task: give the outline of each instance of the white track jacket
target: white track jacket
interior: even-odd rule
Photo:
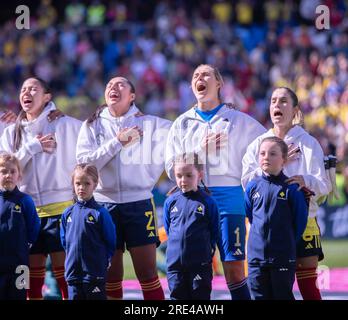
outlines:
[[[0,121],[0,138],[5,129],[9,124],[8,124],[4,122]],[[5,112],[0,112],[0,116],[2,116],[4,113]]]
[[[32,121],[22,120],[22,141],[18,151],[14,152],[14,137],[15,125],[13,124],[6,128],[0,140],[0,150],[12,153],[19,159],[22,170],[22,179],[19,186],[21,191],[32,196],[36,206],[41,206],[53,203],[72,200],[72,191],[71,174],[76,164],[75,151],[78,133],[81,126],[81,121],[68,116],[64,116],[49,123],[46,116],[57,107],[51,101],[45,108],[38,118]],[[51,133],[55,133],[57,148],[51,153],[43,152],[40,142],[36,137],[39,134],[45,135]]]
[[[169,133],[166,151],[166,170],[169,177],[174,181],[173,164],[173,159],[180,154],[194,152],[198,154],[205,165],[205,174],[204,183],[208,186],[241,186],[242,164],[242,159],[248,146],[252,141],[267,130],[261,124],[246,114],[224,105],[210,121],[206,122],[196,113],[195,108],[192,108],[177,118],[174,122]],[[227,137],[227,143],[220,150],[209,152],[208,155],[201,148],[201,140],[209,133],[224,133]]]
[[[116,203],[125,203],[148,199],[152,197],[152,190],[160,177],[164,170],[164,149],[171,121],[150,115],[141,115],[139,110],[134,104],[126,114],[120,117],[113,117],[107,107],[103,109],[100,115],[94,122],[89,124],[85,121],[81,128],[78,139],[76,155],[78,163],[91,163],[95,165],[99,172],[99,183],[94,194],[96,201]],[[143,135],[140,141],[132,145],[123,147],[121,143],[116,136],[121,128],[137,126],[143,131]]]
[[[315,217],[318,209],[317,199],[326,195],[331,191],[331,182],[327,179],[324,166],[324,155],[321,147],[318,141],[304,130],[302,127],[296,125],[289,130],[284,139],[287,144],[293,143],[294,145],[299,147],[301,151],[297,159],[285,164],[283,172],[289,177],[296,175],[303,175],[306,186],[315,193],[315,197],[311,197],[309,212],[309,217]],[[259,168],[258,157],[260,143],[265,137],[274,136],[273,129],[270,129],[269,131],[259,137],[249,146],[245,155],[243,158],[243,167],[242,184],[244,188],[252,178],[261,174],[261,169]]]

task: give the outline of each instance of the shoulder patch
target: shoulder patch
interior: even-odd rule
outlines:
[[[186,118],[182,121],[182,127],[185,131],[188,127],[188,124],[189,120],[190,119]]]
[[[105,139],[105,137],[104,133],[100,132],[98,133],[97,133],[96,137],[96,141],[98,145],[101,145]]]

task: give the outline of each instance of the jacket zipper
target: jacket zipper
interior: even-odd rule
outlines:
[[[186,239],[185,241],[186,229],[186,216],[187,215],[183,214],[183,218],[182,222],[183,226],[182,229],[181,246],[181,256],[180,263],[181,261],[181,266],[184,266],[184,262],[185,260],[184,258],[186,246],[185,245]],[[188,199],[185,199],[185,203],[184,208],[187,208]]]
[[[35,205],[39,206],[42,206],[43,204],[40,190],[39,185],[39,183],[37,173],[35,169],[36,167],[36,155],[33,155],[32,160],[33,158],[32,164],[33,162],[33,171],[34,177],[36,184],[36,188],[38,196],[38,204]]]
[[[119,193],[121,202],[123,202],[123,195],[121,191],[121,171],[122,173],[120,162],[121,158],[122,146],[120,152],[114,157],[115,165],[116,169],[117,167],[117,171],[115,175],[116,190],[119,190]],[[117,117],[116,119],[116,123],[118,131],[119,132],[121,128],[121,122]]]

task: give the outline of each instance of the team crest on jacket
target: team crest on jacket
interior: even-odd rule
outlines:
[[[16,204],[13,209],[13,212],[21,213],[21,206],[18,204]]]
[[[96,136],[96,141],[98,145],[101,145],[105,139],[105,135],[101,132],[99,132]]]
[[[287,200],[288,196],[288,189],[284,189],[286,190],[281,190],[278,194],[277,198],[281,200]]]
[[[90,213],[87,218],[87,223],[92,223],[93,225],[96,221],[93,215]]]
[[[204,206],[203,205],[199,205],[197,209],[196,208],[196,213],[203,215],[204,215],[205,211],[204,213],[205,209],[204,211]]]

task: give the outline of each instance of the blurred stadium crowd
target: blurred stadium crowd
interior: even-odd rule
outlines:
[[[288,86],[296,90],[305,118],[306,128],[319,139],[326,153],[336,153],[342,173],[348,164],[348,1],[287,0],[201,1],[138,0],[118,1],[60,1],[42,0],[30,13],[30,30],[17,30],[14,26],[15,15],[2,23],[0,30],[0,107],[19,111],[18,94],[22,81],[33,73],[49,82],[53,90],[55,102],[62,111],[83,120],[99,105],[103,103],[105,83],[114,75],[123,75],[134,82],[137,92],[137,104],[144,112],[159,115],[173,120],[194,103],[194,97],[189,86],[194,67],[201,63],[213,64],[219,68],[225,80],[223,95],[225,101],[234,103],[241,110],[253,116],[268,128],[270,127],[268,109],[271,91],[277,86]],[[330,30],[317,30],[315,24],[316,15],[315,8],[321,4],[328,6],[330,13]]]

